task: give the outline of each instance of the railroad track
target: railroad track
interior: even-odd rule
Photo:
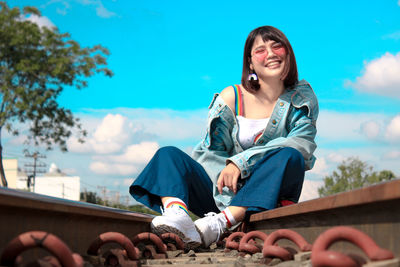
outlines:
[[[173,264],[182,265],[241,266],[255,266],[275,264],[279,266],[311,266],[310,255],[319,255],[324,248],[341,253],[352,254],[352,259],[359,263],[363,261],[370,262],[373,253],[380,250],[391,253],[394,259],[386,261],[374,259],[375,265],[367,266],[399,266],[400,250],[400,179],[390,182],[280,208],[252,215],[249,221],[242,228],[248,233],[245,237],[251,245],[260,247],[258,252],[240,252],[241,249],[233,247],[227,252],[228,242],[215,244],[211,250],[190,251],[180,250],[167,252],[150,240],[150,233],[143,235],[149,240],[141,242],[137,241],[132,243],[136,250],[136,260],[130,260],[126,254],[130,249],[125,247],[125,252],[113,244],[106,244],[102,249],[115,251],[106,263],[111,266],[117,266],[118,262],[122,266],[152,266]],[[35,235],[35,242],[41,241],[40,246],[47,247],[45,241],[55,237],[65,244],[74,252],[83,256],[83,263],[101,266],[106,262],[95,255],[100,247],[94,249],[93,255],[88,255],[88,249],[96,242],[104,243],[121,241],[125,246],[143,232],[149,232],[152,216],[80,202],[69,201],[15,190],[0,188],[0,255],[4,255],[10,241],[24,233],[31,232],[30,236]],[[297,261],[277,262],[278,255],[265,253],[266,242],[279,245],[274,247],[284,247],[293,255],[297,249]],[[34,250],[23,253],[26,258],[33,259],[46,256],[43,250]],[[174,240],[168,247],[176,248],[178,240]],[[348,242],[338,242],[344,238],[358,244],[358,246]],[[368,248],[369,239],[378,246]],[[313,251],[311,251],[307,244],[313,244]],[[148,242],[154,243],[152,249]],[[300,242],[296,235],[301,236]],[[261,236],[259,232],[266,234]]]

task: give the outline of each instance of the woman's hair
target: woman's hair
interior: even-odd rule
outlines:
[[[280,42],[285,48],[287,52],[287,58],[286,63],[283,70],[282,76],[284,83],[285,87],[289,87],[293,85],[298,82],[298,75],[297,66],[294,53],[290,43],[285,35],[278,29],[274,27],[270,26],[263,26],[255,29],[248,35],[245,45],[244,50],[243,65],[242,78],[241,82],[245,89],[252,91],[257,91],[260,87],[258,80],[248,80],[248,77],[251,72],[250,68],[251,58],[251,51],[255,40],[257,36],[261,36],[261,38],[265,41],[271,40],[276,42]]]

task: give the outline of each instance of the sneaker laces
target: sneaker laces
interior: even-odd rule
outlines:
[[[212,230],[218,233],[218,235],[216,241],[218,241],[219,240],[221,235],[224,231],[226,227],[226,223],[225,218],[223,218],[216,213],[214,212],[210,212],[204,215],[209,225]]]

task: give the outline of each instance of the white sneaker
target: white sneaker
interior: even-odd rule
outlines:
[[[173,206],[162,211],[162,216],[157,216],[152,220],[151,225],[152,232],[159,235],[170,232],[178,235],[183,241],[188,249],[193,249],[199,247],[201,244],[201,240],[200,236],[195,227],[194,223],[188,214],[183,210],[177,206]]]
[[[207,247],[214,242],[218,241],[222,233],[228,228],[226,227],[227,221],[224,214],[222,213],[217,214],[213,212],[205,214],[205,217],[197,220],[194,223],[196,227],[199,232],[204,246]]]

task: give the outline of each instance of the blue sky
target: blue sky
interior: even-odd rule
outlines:
[[[54,163],[73,175],[79,175],[89,191],[101,184],[126,196],[128,186],[158,147],[166,145],[177,146],[188,152],[204,135],[207,107],[214,93],[232,84],[240,83],[243,47],[248,33],[258,26],[271,25],[281,29],[287,36],[293,47],[296,56],[300,78],[310,82],[318,96],[320,107],[316,155],[318,159],[315,169],[307,174],[303,200],[311,196],[322,179],[347,157],[356,156],[373,166],[376,170],[389,169],[400,175],[400,112],[400,0],[370,1],[285,1],[285,5],[280,1],[186,1],[50,0],[44,1],[8,0],[10,6],[36,5],[42,13],[42,18],[29,18],[41,25],[57,26],[60,32],[67,32],[83,46],[103,45],[111,51],[107,66],[116,74],[111,78],[98,75],[89,79],[89,86],[79,91],[68,87],[59,99],[60,104],[72,110],[82,121],[89,134],[87,142],[80,147],[73,138],[69,142],[69,153],[63,154],[56,150],[47,153],[46,164]],[[6,135],[4,153],[9,156],[22,156],[22,137],[13,138]]]

